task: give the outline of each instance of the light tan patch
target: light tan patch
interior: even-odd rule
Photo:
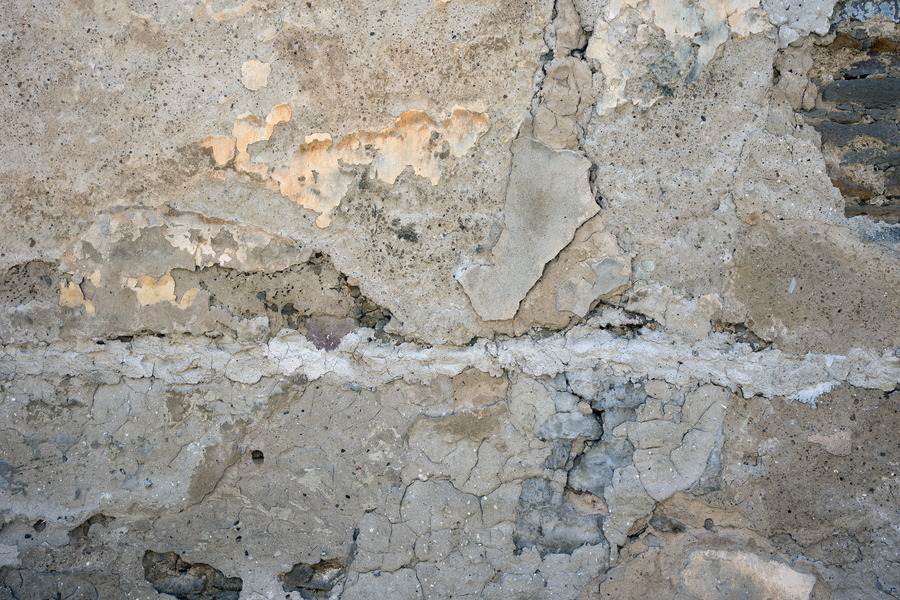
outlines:
[[[588,493],[579,493],[572,490],[566,490],[564,494],[565,499],[569,501],[578,514],[583,515],[608,514],[608,507],[604,500],[598,496]]]
[[[233,158],[234,154],[235,143],[234,138],[227,136],[207,136],[201,140],[201,147],[206,148],[210,148],[213,152],[213,156],[217,166],[224,166]]]
[[[364,131],[346,136],[336,141],[327,133],[315,133],[307,136],[285,167],[274,171],[269,179],[269,164],[251,160],[249,145],[270,139],[276,125],[291,119],[291,110],[285,103],[273,108],[264,121],[248,112],[235,119],[232,136],[208,136],[201,141],[201,146],[212,149],[218,167],[225,167],[233,154],[231,141],[238,152],[233,163],[235,171],[255,175],[264,179],[267,185],[298,204],[319,214],[315,224],[324,228],[330,224],[332,211],[338,206],[356,177],[356,173],[347,167],[371,164],[374,178],[392,185],[408,166],[418,175],[436,186],[442,174],[441,161],[448,156],[459,157],[469,150],[490,127],[488,116],[456,106],[449,117],[439,124],[419,109],[403,112],[394,125],[376,132]]]
[[[465,410],[477,410],[504,399],[508,391],[509,381],[505,374],[498,378],[474,368],[470,368],[453,378],[454,396],[454,411]]]
[[[274,127],[280,123],[289,121],[291,117],[291,108],[286,104],[281,104],[272,108],[264,121],[249,113],[242,114],[235,120],[232,133],[237,151],[237,155],[234,160],[235,171],[267,177],[268,173],[268,165],[264,163],[256,163],[252,162],[248,149],[251,144],[269,139],[274,131]]]
[[[243,63],[241,70],[241,82],[249,91],[257,91],[267,86],[268,82],[268,78],[271,73],[271,65],[257,60],[251,60]]]
[[[59,305],[63,307],[72,308],[83,308],[87,315],[94,315],[96,311],[93,302],[85,299],[80,285],[70,281],[64,281],[60,283],[60,292]]]
[[[182,310],[188,308],[193,302],[199,292],[198,288],[191,288],[183,294],[181,301],[176,301],[175,288],[175,280],[167,273],[157,280],[150,276],[142,276],[138,278],[128,278],[125,282],[125,286],[133,290],[141,306],[148,306],[164,302],[168,302]]]

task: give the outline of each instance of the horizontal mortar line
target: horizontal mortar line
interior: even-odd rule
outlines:
[[[60,341],[44,346],[7,344],[0,353],[0,376],[7,379],[31,375],[84,376],[98,381],[111,376],[137,379],[151,377],[171,384],[196,384],[216,382],[225,377],[237,383],[254,384],[266,377],[304,376],[311,380],[323,378],[352,385],[377,386],[399,379],[414,383],[427,383],[439,376],[454,376],[471,367],[496,375],[508,370],[535,377],[552,376],[569,371],[599,367],[606,370],[597,377],[612,376],[661,379],[680,387],[711,383],[742,392],[743,396],[790,397],[814,403],[816,397],[843,383],[858,387],[891,391],[900,383],[900,358],[894,350],[878,351],[856,348],[844,355],[818,354],[793,355],[773,348],[755,352],[747,344],[737,343],[726,333],[716,333],[694,344],[670,332],[653,331],[628,340],[603,330],[580,326],[537,341],[529,337],[482,339],[471,346],[429,346],[412,343],[390,345],[371,341],[372,330],[363,329],[346,337],[337,351],[318,350],[300,333],[287,333],[255,345],[227,344],[201,337],[175,342],[150,336],[98,346],[88,341]]]

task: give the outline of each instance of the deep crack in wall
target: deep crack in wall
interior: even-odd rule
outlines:
[[[898,2],[642,0],[477,0],[145,3],[62,0],[9,6],[1,15],[4,219],[0,225],[0,600],[91,599],[152,600],[594,598],[833,600],[900,598],[897,423],[900,374]]]

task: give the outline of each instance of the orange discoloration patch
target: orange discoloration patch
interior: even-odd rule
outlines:
[[[270,139],[276,125],[291,118],[290,108],[284,103],[273,108],[264,122],[248,112],[236,118],[231,138],[237,151],[233,164],[235,171],[258,176],[272,189],[277,189],[287,198],[319,214],[315,224],[325,228],[331,223],[331,213],[340,203],[357,175],[349,166],[371,165],[374,178],[392,185],[407,167],[412,168],[414,174],[436,185],[442,174],[441,161],[448,156],[459,157],[474,146],[480,136],[490,128],[488,115],[455,107],[450,117],[439,124],[421,110],[404,111],[393,125],[378,131],[364,131],[346,136],[335,142],[328,133],[315,133],[306,137],[288,164],[269,175],[269,164],[252,161],[249,150],[250,144]],[[230,158],[228,144],[220,140],[225,136],[211,136],[203,139],[203,147],[212,147],[216,157],[216,147],[224,148],[216,159],[219,166],[225,166]]]
[[[60,292],[59,305],[63,307],[72,308],[83,308],[87,315],[94,315],[96,311],[93,302],[84,298],[83,292],[79,284],[69,281],[60,282]]]

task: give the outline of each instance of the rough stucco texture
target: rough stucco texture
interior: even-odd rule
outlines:
[[[199,0],[188,2],[52,0],[8,3],[0,13],[0,188],[5,216],[0,226],[0,600],[524,599],[843,600],[900,598],[898,387],[900,380],[900,13],[895,2],[742,0]]]

